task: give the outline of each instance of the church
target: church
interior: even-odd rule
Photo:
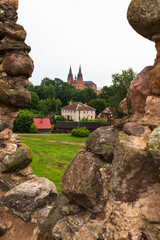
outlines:
[[[68,84],[70,84],[76,88],[76,89],[80,89],[82,90],[86,88],[90,88],[94,90],[97,94],[100,94],[101,90],[97,90],[97,86],[94,82],[90,81],[83,81],[83,77],[81,69],[81,65],[79,68],[79,71],[77,77],[75,75],[75,77],[73,80],[73,76],[71,67],[70,67],[68,76],[67,80]]]

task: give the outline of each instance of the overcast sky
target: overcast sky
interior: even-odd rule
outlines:
[[[78,74],[79,65],[81,65],[84,80],[96,82],[98,89],[106,85],[111,85],[112,79],[112,74],[117,73],[121,74],[122,70],[126,70],[131,67],[138,73],[146,66],[153,65],[156,54],[154,46],[154,43],[140,36],[132,29],[127,20],[126,15],[130,0],[111,0],[113,1],[105,0],[19,0],[19,7],[18,14],[19,16],[18,23],[22,25],[27,32],[26,43],[32,48],[30,55],[34,62],[35,68],[32,76],[29,80],[35,85],[39,85],[44,77],[48,77],[52,79],[57,78],[67,81],[67,77],[70,65],[74,76]]]

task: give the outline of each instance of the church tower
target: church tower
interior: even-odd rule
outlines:
[[[73,76],[71,66],[70,67],[69,72],[67,80],[68,84],[72,84],[73,82]]]
[[[80,89],[83,89],[83,77],[81,69],[81,65],[79,68],[79,71],[77,77],[77,84],[78,84]]]

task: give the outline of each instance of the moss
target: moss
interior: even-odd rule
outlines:
[[[32,159],[32,151],[31,150],[27,145],[23,144],[22,144],[19,149],[26,149],[27,151],[27,159]]]

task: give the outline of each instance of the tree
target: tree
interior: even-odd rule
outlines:
[[[60,114],[61,113],[61,109],[60,108],[62,107],[62,103],[60,99],[56,99],[55,102],[56,100],[56,109],[55,109],[57,114]]]
[[[123,114],[119,113],[117,109],[120,102],[125,98],[127,93],[129,89],[129,87],[133,79],[135,78],[136,74],[132,69],[132,68],[127,69],[129,70],[122,70],[122,74],[118,74],[118,73],[112,75],[112,83],[113,83],[111,87],[113,92],[113,94],[109,99],[109,106],[113,107],[112,108],[112,111],[119,117],[123,116],[121,115]]]
[[[45,94],[45,98],[51,98],[49,99],[56,98],[56,91],[54,86],[50,84],[49,86],[45,86],[44,89]]]
[[[33,91],[34,87],[32,83],[29,81],[29,85],[27,89],[29,90],[27,91]]]
[[[28,111],[30,110],[20,110],[13,124],[13,131],[16,132],[26,133],[30,132],[30,127],[33,122],[33,117],[31,113],[31,112]]]
[[[87,89],[81,90],[82,101],[83,103],[87,103],[92,100],[95,99],[97,99],[97,95],[95,91],[94,90],[90,88],[85,88]]]
[[[29,107],[31,109],[37,109],[37,107],[39,103],[39,98],[36,92],[30,91],[31,95],[31,103]]]
[[[95,100],[91,100],[88,104],[90,106],[96,109],[96,115],[97,115],[103,111],[104,109],[105,111],[106,105],[106,101],[103,99],[93,99]]]
[[[41,82],[41,86],[46,86],[53,85],[53,80],[49,78],[45,77],[47,78],[44,78]]]
[[[101,91],[101,92],[98,96],[99,99],[105,99],[108,104],[108,102],[110,97],[113,96],[113,91],[112,86],[108,87],[109,86],[104,86]]]
[[[47,107],[45,99],[44,101],[42,98],[39,102],[38,107],[37,105],[38,110],[44,114],[44,116],[45,114],[46,116],[49,111]]]

